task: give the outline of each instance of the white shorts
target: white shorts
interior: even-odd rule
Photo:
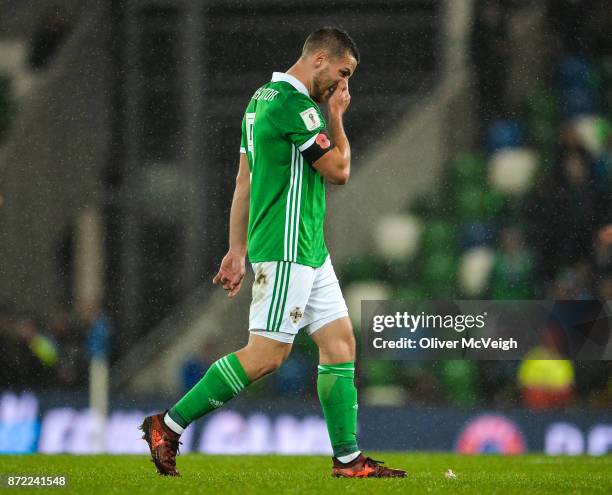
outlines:
[[[249,330],[253,333],[291,344],[299,330],[306,327],[309,336],[326,324],[339,318],[348,316],[348,311],[329,256],[320,268],[314,268],[296,263],[280,261],[252,263],[255,279],[253,284],[249,320]]]

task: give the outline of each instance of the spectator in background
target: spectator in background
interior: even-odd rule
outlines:
[[[87,354],[84,350],[86,328],[77,327],[68,311],[59,311],[47,321],[43,322],[27,313],[18,313],[8,305],[0,305],[0,349],[2,349],[2,365],[0,369],[0,383],[10,389],[35,389],[43,387],[56,387],[61,388],[82,386],[86,383],[88,358]]]
[[[576,286],[574,274],[569,270],[563,270],[556,277],[552,283],[550,289],[550,294],[549,299],[554,300],[572,300],[576,299],[577,293],[578,291]]]
[[[543,332],[541,345],[534,348],[526,355],[519,368],[518,375],[518,383],[524,405],[530,409],[541,410],[566,407],[572,403],[574,395],[575,379],[574,367],[572,361],[560,359],[564,354],[563,350],[564,344],[562,333],[552,324]]]
[[[594,284],[592,267],[585,261],[580,261],[571,266],[561,270],[553,282],[549,298],[553,300],[589,300],[595,298],[594,289]]]
[[[612,224],[608,224],[601,228],[595,237],[593,259],[597,274],[603,278],[608,278],[612,276]]]
[[[506,83],[508,76],[508,50],[507,21],[502,2],[498,0],[480,0],[477,5],[474,25],[472,30],[470,46],[471,59],[473,67],[478,98],[479,118],[482,128],[486,128],[491,121],[505,115]]]
[[[70,27],[65,16],[59,7],[53,7],[36,28],[33,34],[30,50],[29,63],[33,70],[43,70],[56,53],[70,31]]]
[[[573,150],[562,154],[561,162],[551,178],[548,190],[542,202],[542,221],[540,225],[541,246],[543,257],[549,266],[548,275],[555,269],[563,268],[578,261],[588,259],[590,255],[594,230],[603,206],[598,203],[592,180],[592,168],[584,153]]]
[[[63,310],[56,313],[50,320],[48,325],[50,334],[55,342],[58,344],[59,356],[57,371],[58,383],[62,386],[72,387],[73,386],[82,385],[86,376],[86,357],[83,351],[83,338],[70,315],[68,311]]]
[[[562,163],[568,155],[578,155],[587,163],[591,164],[592,157],[584,144],[578,131],[573,123],[568,123],[563,129],[561,133],[559,147],[558,163]]]
[[[515,361],[478,361],[479,369],[479,383],[478,387],[482,398],[488,403],[497,408],[513,408],[517,407],[518,399],[518,390],[515,384],[518,366],[520,364]]]
[[[609,207],[609,198],[605,198],[594,186],[594,172],[593,159],[583,143],[574,125],[569,124],[562,130],[557,164],[541,184],[536,199],[533,238],[535,246],[542,258],[538,268],[543,279],[548,281],[552,280],[559,275],[559,271],[580,261],[589,260],[591,251],[592,238],[596,225],[604,219]]]
[[[612,276],[608,276],[603,278],[598,282],[597,287],[597,296],[599,300],[604,301],[612,301]]]
[[[53,381],[56,373],[49,371],[54,369],[58,361],[58,348],[56,343],[47,335],[41,330],[40,326],[34,318],[28,317],[17,318],[14,328],[17,337],[21,343],[21,349],[19,349],[20,358],[17,363],[21,370],[27,370],[31,377],[36,377],[34,382],[39,385]]]
[[[515,227],[507,227],[500,233],[500,250],[497,254],[492,272],[491,286],[492,298],[504,300],[523,299],[530,299],[533,295],[533,258],[525,246],[523,234],[521,230]]]
[[[110,338],[112,333],[110,323],[103,310],[98,302],[83,302],[80,306],[80,313],[81,321],[86,339],[87,350],[89,351],[89,357],[92,361],[96,359],[103,361],[108,361],[110,352]]]
[[[597,159],[595,166],[595,179],[597,188],[604,194],[609,195],[612,190],[612,132],[610,132],[605,141],[605,146],[601,154]]]

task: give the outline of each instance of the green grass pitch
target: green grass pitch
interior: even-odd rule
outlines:
[[[389,466],[406,468],[409,472],[409,478],[380,480],[374,479],[334,479],[330,477],[330,459],[326,457],[244,456],[215,456],[192,454],[178,456],[178,466],[184,476],[180,478],[165,478],[155,474],[153,465],[145,456],[98,456],[40,455],[0,456],[0,474],[39,475],[69,475],[69,488],[36,488],[29,490],[22,488],[0,489],[4,493],[39,493],[43,492],[97,494],[126,493],[130,494],[171,493],[191,494],[214,493],[224,495],[273,494],[334,494],[344,493],[365,494],[410,493],[487,494],[579,494],[612,493],[612,456],[596,457],[556,457],[533,455],[512,457],[490,456],[461,456],[449,454],[409,453],[377,453],[374,458],[385,460]],[[445,479],[444,474],[449,467],[457,474],[456,479]]]

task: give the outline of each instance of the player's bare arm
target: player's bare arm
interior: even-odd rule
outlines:
[[[351,97],[349,91],[347,79],[342,79],[339,82],[328,102],[331,137],[335,147],[312,164],[327,181],[339,185],[347,184],[350,174],[351,155],[349,142],[344,130],[343,121],[343,116],[347,109],[350,103]]]
[[[240,291],[245,273],[245,261],[247,250],[247,236],[250,194],[250,183],[248,162],[245,154],[241,153],[239,166],[230,214],[229,243],[229,249],[222,261],[218,272],[212,283],[222,286],[227,291],[229,297],[233,297]]]

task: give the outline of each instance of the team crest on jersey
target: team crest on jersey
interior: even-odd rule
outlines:
[[[308,131],[316,130],[321,125],[321,121],[317,111],[314,107],[312,107],[300,113],[300,115],[305,124]]]
[[[292,323],[295,326],[303,316],[303,312],[301,308],[299,307],[295,307],[290,311],[290,315]]]

